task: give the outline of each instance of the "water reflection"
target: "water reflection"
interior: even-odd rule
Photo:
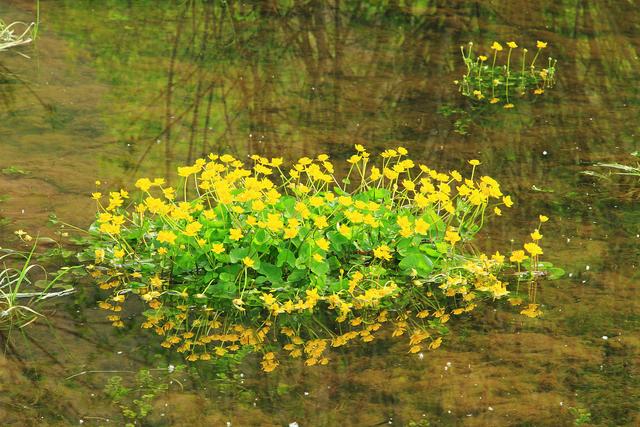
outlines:
[[[25,178],[0,176],[1,192],[11,195],[0,211],[24,228],[42,227],[51,210],[69,222],[85,225],[92,215],[88,195],[97,176],[115,187],[143,174],[160,176],[212,150],[293,158],[325,151],[339,160],[358,142],[375,149],[402,143],[420,159],[441,168],[461,168],[468,157],[482,159],[484,171],[504,183],[518,203],[507,219],[492,226],[481,245],[501,247],[512,238],[520,242],[538,211],[552,216],[544,255],[570,273],[563,281],[542,283],[540,291],[546,318],[532,322],[515,315],[510,307],[490,308],[454,326],[455,333],[443,350],[412,358],[391,342],[336,354],[330,366],[310,370],[292,362],[271,376],[260,375],[251,359],[240,368],[244,379],[221,380],[210,366],[201,366],[185,380],[186,388],[158,403],[154,425],[177,423],[252,425],[380,425],[391,420],[397,425],[424,418],[436,425],[571,425],[570,406],[589,409],[596,425],[632,425],[639,422],[640,299],[637,292],[639,238],[637,203],[625,195],[626,189],[578,173],[598,160],[629,162],[628,153],[637,149],[639,90],[640,10],[613,1],[467,2],[436,1],[376,2],[368,1],[128,2],[42,2],[45,20],[34,59],[7,62],[0,81],[2,168],[13,165],[32,171]],[[116,332],[105,326],[94,309],[94,295],[83,295],[58,311],[49,324],[36,325],[5,359],[1,384],[18,384],[10,393],[0,393],[0,413],[17,423],[43,416],[47,423],[98,422],[115,414],[101,392],[107,373],[64,379],[84,370],[137,370],[140,366],[176,363],[165,356],[156,356],[158,345],[137,330]],[[514,39],[525,46],[544,39],[559,62],[558,84],[543,97],[519,104],[515,110],[473,109],[451,83],[461,74],[458,46],[471,40],[478,46],[489,46],[494,39]],[[467,136],[455,132],[454,120],[468,119]],[[452,117],[437,113],[444,107],[463,111]],[[6,227],[0,238],[8,243],[12,232]],[[24,401],[30,402],[21,412],[14,409]],[[42,345],[55,335],[56,345]]]

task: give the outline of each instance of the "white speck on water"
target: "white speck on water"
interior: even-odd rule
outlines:
[[[83,418],[82,420],[81,418],[79,421],[79,424],[83,424],[84,422]]]
[[[424,359],[424,355],[423,353],[419,353],[418,356],[418,357],[420,360]]]
[[[608,340],[609,339],[608,336],[604,335],[605,336],[602,336],[603,341],[604,340]]]
[[[489,406],[488,409],[489,411],[493,411],[495,409],[493,407]]]
[[[173,373],[175,369],[175,366],[171,364],[169,365],[168,365],[167,369],[169,373]]]
[[[310,395],[308,394],[310,393],[305,391],[304,394],[306,396]]]
[[[226,424],[227,427],[231,427],[231,425],[232,425],[230,421],[227,421]]]
[[[590,270],[590,266],[588,264],[585,269],[588,271]]]
[[[124,352],[121,351],[118,351],[117,354],[120,355]]]
[[[299,424],[298,423],[294,421],[294,422],[289,423],[289,427],[299,427]]]
[[[563,406],[563,401],[560,401],[559,404],[561,406]]]
[[[546,156],[548,153],[545,149],[542,153],[542,154]]]

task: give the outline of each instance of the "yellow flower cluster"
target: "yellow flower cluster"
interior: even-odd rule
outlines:
[[[102,287],[113,294],[99,306],[114,313],[121,311],[126,298],[135,294],[148,306],[142,326],[163,337],[162,346],[174,349],[191,361],[221,357],[247,347],[263,353],[262,368],[266,373],[276,369],[278,340],[267,335],[273,326],[289,340],[281,346],[293,358],[304,357],[306,366],[328,364],[327,348],[342,346],[355,339],[371,343],[387,323],[394,336],[409,336],[410,353],[437,348],[443,340],[437,326],[474,309],[480,300],[500,298],[508,294],[507,284],[499,278],[506,258],[498,252],[489,257],[465,249],[490,214],[497,216],[514,204],[495,179],[477,174],[479,160],[469,160],[470,170],[467,176],[455,170],[444,172],[413,162],[403,146],[383,151],[376,162],[364,146],[356,145],[356,153],[347,160],[347,169],[340,173],[325,153],[313,158],[303,157],[287,170],[283,170],[283,159],[252,156],[252,168],[230,155],[210,155],[178,170],[183,186],[172,187],[162,178],[136,180],[137,197],[130,200],[127,190],[110,193],[106,204],[101,194],[93,193],[99,209],[94,229],[99,239],[94,252],[96,266],[92,272]],[[538,227],[524,248],[535,260],[542,252],[537,243],[542,237]],[[515,251],[509,259],[519,266],[525,259],[524,251]],[[331,322],[319,331],[316,326],[319,312]],[[117,328],[125,325],[117,313],[107,317]]]

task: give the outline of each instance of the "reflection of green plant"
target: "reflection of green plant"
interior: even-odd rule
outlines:
[[[427,427],[431,426],[430,422],[428,420],[424,419],[423,420],[417,421],[411,421],[406,425],[409,427]]]
[[[574,425],[578,426],[589,423],[591,420],[591,413],[586,409],[573,407],[569,407],[569,410],[574,417]]]
[[[135,376],[131,387],[124,386],[123,377],[117,376],[113,376],[109,378],[103,390],[106,395],[110,398],[112,402],[120,407],[122,415],[129,421],[125,426],[133,426],[138,424],[148,416],[152,410],[154,401],[162,394],[168,390],[169,384],[172,380],[171,376],[182,371],[184,367],[180,366],[175,367],[171,366],[168,370],[160,370],[163,375],[152,375],[151,371],[146,369],[140,369]]]
[[[494,52],[490,66],[488,56],[484,55],[473,56],[473,43],[469,43],[467,50],[461,45],[462,58],[467,68],[467,73],[463,76],[461,81],[456,81],[463,95],[478,100],[487,100],[492,104],[504,101],[504,108],[513,108],[510,97],[510,87],[512,96],[514,91],[520,95],[524,95],[528,89],[537,95],[543,94],[545,89],[552,87],[555,82],[556,64],[558,62],[549,57],[547,68],[537,69],[535,63],[541,51],[548,46],[546,42],[537,41],[537,51],[530,64],[526,65],[527,48],[522,49],[522,58],[517,67],[511,65],[511,53],[519,46],[512,41],[507,43],[508,51],[506,64],[496,67],[496,59],[503,48],[500,43],[494,42],[491,48]]]

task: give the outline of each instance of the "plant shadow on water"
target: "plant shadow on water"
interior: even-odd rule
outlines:
[[[589,415],[591,425],[638,425],[640,356],[638,278],[637,197],[579,173],[597,162],[629,164],[629,153],[637,150],[640,73],[633,60],[640,45],[640,11],[611,2],[544,1],[538,2],[340,2],[224,4],[216,2],[104,2],[98,9],[93,2],[42,2],[43,24],[30,61],[7,50],[0,59],[11,73],[0,81],[0,133],[2,137],[0,169],[14,167],[32,174],[3,176],[1,213],[13,226],[0,227],[1,246],[17,246],[15,228],[46,236],[45,224],[50,213],[82,227],[93,219],[88,197],[96,177],[111,188],[130,187],[137,176],[171,176],[175,167],[213,151],[291,159],[326,151],[336,160],[344,160],[355,142],[378,150],[402,144],[420,160],[444,170],[461,169],[462,159],[479,158],[488,173],[506,186],[520,208],[483,232],[483,245],[493,252],[510,239],[522,241],[532,212],[547,212],[552,219],[546,232],[545,256],[568,271],[563,280],[540,283],[538,298],[545,314],[542,319],[525,319],[508,307],[487,307],[455,323],[452,337],[436,352],[407,355],[405,346],[390,340],[337,353],[330,365],[309,368],[296,361],[286,362],[269,376],[259,372],[259,359],[250,356],[231,372],[199,361],[177,379],[185,385],[157,398],[148,418],[155,425],[289,425],[369,425],[429,421],[431,425],[572,425]],[[102,391],[110,375],[120,375],[125,382],[141,370],[181,364],[171,353],[158,352],[159,340],[134,328],[115,332],[95,307],[99,298],[84,284],[76,294],[45,309],[49,322],[37,321],[11,337],[12,347],[0,361],[0,420],[18,425],[101,425],[121,423],[120,410]],[[435,114],[442,104],[469,111],[452,83],[466,70],[459,60],[459,45],[469,40],[487,47],[495,40],[516,40],[530,46],[544,39],[561,66],[556,87],[532,101],[518,102],[515,108],[473,117],[464,136],[453,131],[451,118]],[[0,5],[2,18],[30,21],[35,13],[26,2],[12,1]],[[89,371],[123,371],[70,376]]]

